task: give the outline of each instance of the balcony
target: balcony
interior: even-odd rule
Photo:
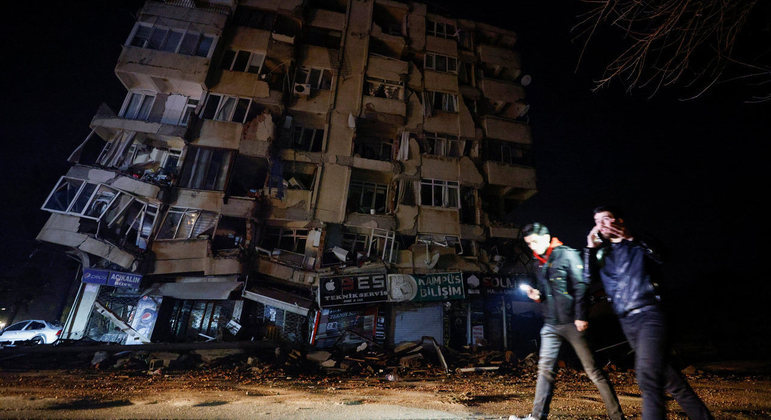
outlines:
[[[184,240],[154,241],[152,248],[155,256],[154,267],[149,273],[150,275],[199,272],[205,275],[218,275],[239,274],[244,270],[237,255],[221,256],[212,256],[209,251],[211,239],[191,239]]]
[[[512,82],[508,82],[495,79],[485,78],[479,80],[479,87],[485,97],[494,102],[510,103],[514,103],[518,100],[522,100],[526,97],[524,89],[521,85]]]
[[[525,144],[532,144],[531,129],[529,125],[524,123],[503,119],[487,116],[481,118],[481,123],[486,137],[501,140]]]
[[[118,60],[115,70],[117,76],[127,90],[147,90],[161,92],[173,92],[192,97],[200,97],[206,89],[206,79],[210,64],[210,58],[186,55],[169,52],[130,46],[123,46],[123,50]]]
[[[113,139],[120,131],[131,131],[150,135],[154,138],[169,143],[169,147],[180,148],[184,145],[184,137],[187,131],[187,126],[183,125],[169,124],[158,121],[151,121],[125,118],[116,114],[104,102],[100,106],[96,114],[91,121],[90,126],[102,139]]]
[[[307,24],[314,27],[338,31],[343,31],[345,27],[345,13],[337,12],[324,9],[311,9],[309,12],[308,20]]]
[[[484,162],[483,166],[485,175],[487,179],[487,183],[493,186],[500,186],[504,187],[503,191],[505,195],[516,190],[531,195],[536,191],[536,184],[535,169],[531,167],[515,165],[488,160]]]
[[[492,45],[482,44],[477,47],[477,51],[481,62],[492,68],[503,67],[514,70],[515,76],[516,78],[521,69],[521,64],[519,54],[512,50]]]
[[[142,181],[117,171],[79,165],[75,165],[68,170],[67,177],[85,180],[91,183],[95,183],[104,184],[109,186],[136,196],[152,199],[158,199],[161,191],[161,187],[152,183]]]
[[[219,121],[207,119],[203,119],[198,122],[200,128],[192,137],[191,143],[200,146],[231,149],[235,150],[239,149],[244,125],[238,122],[223,121]]]

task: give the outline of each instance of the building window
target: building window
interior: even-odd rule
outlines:
[[[221,149],[212,149],[193,146],[190,146],[187,153],[180,177],[179,186],[183,188],[210,190],[224,190],[226,180],[232,161],[232,151]]]
[[[421,182],[421,205],[450,208],[459,208],[460,203],[459,188],[458,182],[428,179],[423,179]]]
[[[263,53],[240,50],[226,50],[223,59],[221,66],[222,69],[240,72],[245,72],[257,74],[260,73],[266,56]]]
[[[65,213],[80,217],[83,217],[95,220],[100,220],[116,198],[124,194],[113,188],[103,184],[90,183],[83,180],[66,177],[62,177],[47,198],[42,210],[59,213]]]
[[[127,119],[142,120],[148,120],[155,100],[155,95],[137,92],[129,92],[124,102],[121,110],[119,114],[122,117]]]
[[[201,237],[212,238],[218,219],[217,213],[187,208],[172,207],[167,212],[156,237],[157,240],[176,240],[197,239]]]
[[[158,206],[145,203],[128,194],[123,194],[110,207],[103,219],[107,221],[107,225],[100,231],[100,235],[106,239],[117,244],[122,247],[128,247],[146,250],[158,216]]]
[[[457,73],[457,59],[453,57],[432,53],[426,53],[424,60],[424,68],[441,72],[453,73]]]
[[[365,94],[369,96],[385,98],[389,99],[402,100],[404,99],[404,91],[402,82],[396,82],[387,80],[367,77],[365,84]]]
[[[212,47],[216,38],[212,36],[193,31],[184,30],[159,26],[155,26],[138,22],[128,40],[126,45],[136,47],[169,52],[193,56],[208,57],[213,49]]]
[[[283,142],[284,146],[292,149],[312,152],[320,152],[321,150],[325,130],[321,128],[304,127],[299,125],[294,125],[289,132],[289,136],[284,138]]]
[[[454,25],[446,23],[429,20],[426,21],[427,31],[427,35],[434,36],[442,38],[454,38],[456,35],[456,29]]]
[[[249,98],[245,98],[215,94],[209,94],[202,115],[202,119],[210,119],[220,121],[226,121],[244,123],[251,120],[263,111],[263,107]]]
[[[386,212],[386,201],[388,186],[371,182],[365,182],[353,180],[349,184],[348,203],[348,210],[354,212],[366,213],[383,214]]]
[[[393,157],[393,144],[390,140],[377,138],[357,137],[354,142],[354,153],[363,158],[384,161],[391,161]]]
[[[432,91],[427,91],[423,93],[424,99],[424,111],[426,116],[430,116],[433,115],[435,111],[450,112],[456,113],[458,109],[458,100],[457,95],[447,93]]]
[[[455,157],[459,157],[463,156],[464,145],[465,141],[459,140],[457,136],[439,133],[426,133],[422,142],[424,149],[424,153],[441,156]]]
[[[488,160],[496,161],[511,164],[515,164],[528,165],[532,164],[531,150],[529,145],[488,139],[487,142],[488,156]]]
[[[309,85],[311,89],[328,90],[331,88],[332,78],[332,73],[329,69],[314,68],[302,66],[297,68],[295,74],[295,84]]]

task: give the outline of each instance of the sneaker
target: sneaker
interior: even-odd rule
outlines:
[[[519,417],[515,415],[511,415],[508,420],[536,420],[536,418],[529,414],[527,416],[523,417]]]

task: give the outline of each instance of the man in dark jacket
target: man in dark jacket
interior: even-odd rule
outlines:
[[[588,235],[586,248],[584,252],[585,275],[587,282],[591,279],[601,279],[606,293],[617,316],[630,345],[635,350],[635,365],[637,380],[643,399],[643,419],[664,419],[666,415],[665,390],[670,392],[691,419],[712,419],[709,410],[688,384],[684,376],[668,362],[669,353],[666,338],[666,321],[660,306],[660,298],[657,292],[655,274],[662,259],[645,242],[634,239],[628,230],[618,210],[610,207],[599,207],[594,210],[595,225]]]
[[[586,293],[587,285],[583,276],[583,264],[578,251],[563,245],[556,237],[552,237],[545,225],[534,223],[523,227],[524,240],[533,253],[535,259],[534,276],[536,280],[535,287],[522,285],[531,299],[541,303],[544,313],[544,325],[541,330],[541,343],[538,368],[538,375],[532,413],[527,418],[544,419],[548,416],[555,380],[555,367],[562,342],[566,340],[570,343],[581,362],[587,375],[596,384],[611,419],[623,419],[624,417],[615,392],[601,369],[597,366],[585,336],[588,327]]]

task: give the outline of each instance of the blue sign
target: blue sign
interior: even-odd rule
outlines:
[[[141,282],[142,276],[137,274],[97,269],[85,268],[83,271],[82,282],[116,287],[131,288],[138,288]]]

